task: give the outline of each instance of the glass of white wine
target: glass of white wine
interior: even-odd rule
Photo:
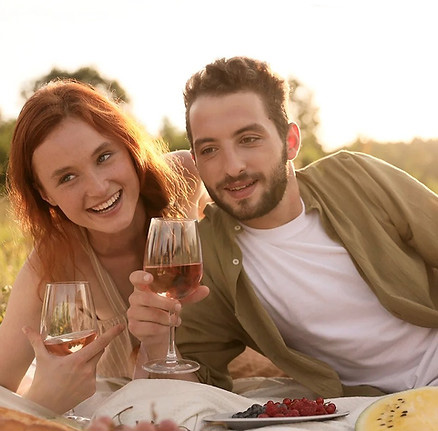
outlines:
[[[49,282],[46,286],[42,309],[40,328],[40,332],[44,343],[48,351],[54,355],[63,356],[73,353],[81,349],[93,341],[98,335],[98,331],[96,314],[90,287],[88,281]],[[75,415],[74,410],[70,410],[64,416],[81,424],[87,423],[90,419]]]

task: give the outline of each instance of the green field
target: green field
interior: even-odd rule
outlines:
[[[18,272],[25,260],[28,254],[30,249],[12,215],[8,201],[5,197],[0,197],[0,323],[2,322],[11,287]]]

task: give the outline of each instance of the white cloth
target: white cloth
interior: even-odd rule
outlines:
[[[386,392],[392,392],[429,385],[438,385],[438,330],[414,326],[395,317],[386,310],[359,274],[345,248],[327,236],[315,209],[307,214],[303,211],[300,216],[285,225],[272,229],[255,229],[242,225],[243,231],[236,237],[243,254],[243,266],[254,286],[256,293],[276,324],[287,345],[331,365],[339,374],[342,382],[348,386],[366,384],[377,387]]]
[[[203,384],[169,379],[138,379],[129,383],[109,397],[95,412],[94,417],[105,416],[115,417],[118,413],[124,410],[119,416],[121,423],[132,426],[138,421],[142,420],[159,422],[165,419],[171,419],[179,425],[186,427],[191,431],[200,431],[205,425],[202,419],[207,416],[225,413],[233,413],[244,410],[256,402],[262,404],[270,399],[277,400],[267,396],[267,387],[263,387],[263,398],[250,398],[223,390],[219,388]],[[353,397],[351,398],[340,398],[332,400],[340,411],[350,411],[349,415],[344,417],[326,421],[310,422],[263,427],[264,431],[284,429],[291,430],[324,431],[353,431],[356,420],[365,407],[377,399],[376,397]],[[289,394],[292,398],[299,388],[291,383]],[[212,430],[223,430],[223,427],[208,427]],[[252,390],[253,395],[256,395],[257,391]],[[120,423],[116,419],[115,424]]]

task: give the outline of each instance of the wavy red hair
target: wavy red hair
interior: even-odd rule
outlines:
[[[122,143],[126,146],[131,156],[140,181],[140,192],[149,216],[176,215],[179,211],[176,204],[187,191],[185,182],[179,172],[180,167],[169,165],[162,155],[167,149],[161,142],[152,140],[134,120],[124,112],[121,106],[89,85],[71,80],[56,80],[47,84],[34,93],[27,101],[19,114],[12,139],[7,176],[8,193],[15,212],[24,231],[30,233],[39,258],[42,263],[46,277],[51,277],[62,264],[58,259],[68,251],[74,260],[69,242],[78,231],[77,227],[67,219],[60,209],[49,205],[41,196],[38,190],[37,179],[32,168],[32,157],[35,150],[65,118],[72,117],[82,120],[104,136]]]

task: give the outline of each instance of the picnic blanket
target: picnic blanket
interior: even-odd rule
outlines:
[[[164,419],[170,419],[192,431],[225,429],[223,425],[207,426],[202,419],[208,416],[225,413],[231,413],[245,410],[254,403],[264,403],[270,399],[276,400],[272,395],[268,397],[268,387],[261,384],[259,390],[255,389],[250,392],[250,397],[226,391],[219,388],[203,384],[169,379],[139,379],[129,383],[111,395],[94,410],[93,417],[105,415],[114,418],[116,424],[134,425],[138,421],[142,420],[159,422]],[[291,430],[322,431],[353,431],[356,420],[362,410],[379,397],[348,397],[330,399],[336,404],[339,411],[349,411],[348,416],[323,421],[286,424],[263,427],[262,431],[271,431],[285,429]]]

